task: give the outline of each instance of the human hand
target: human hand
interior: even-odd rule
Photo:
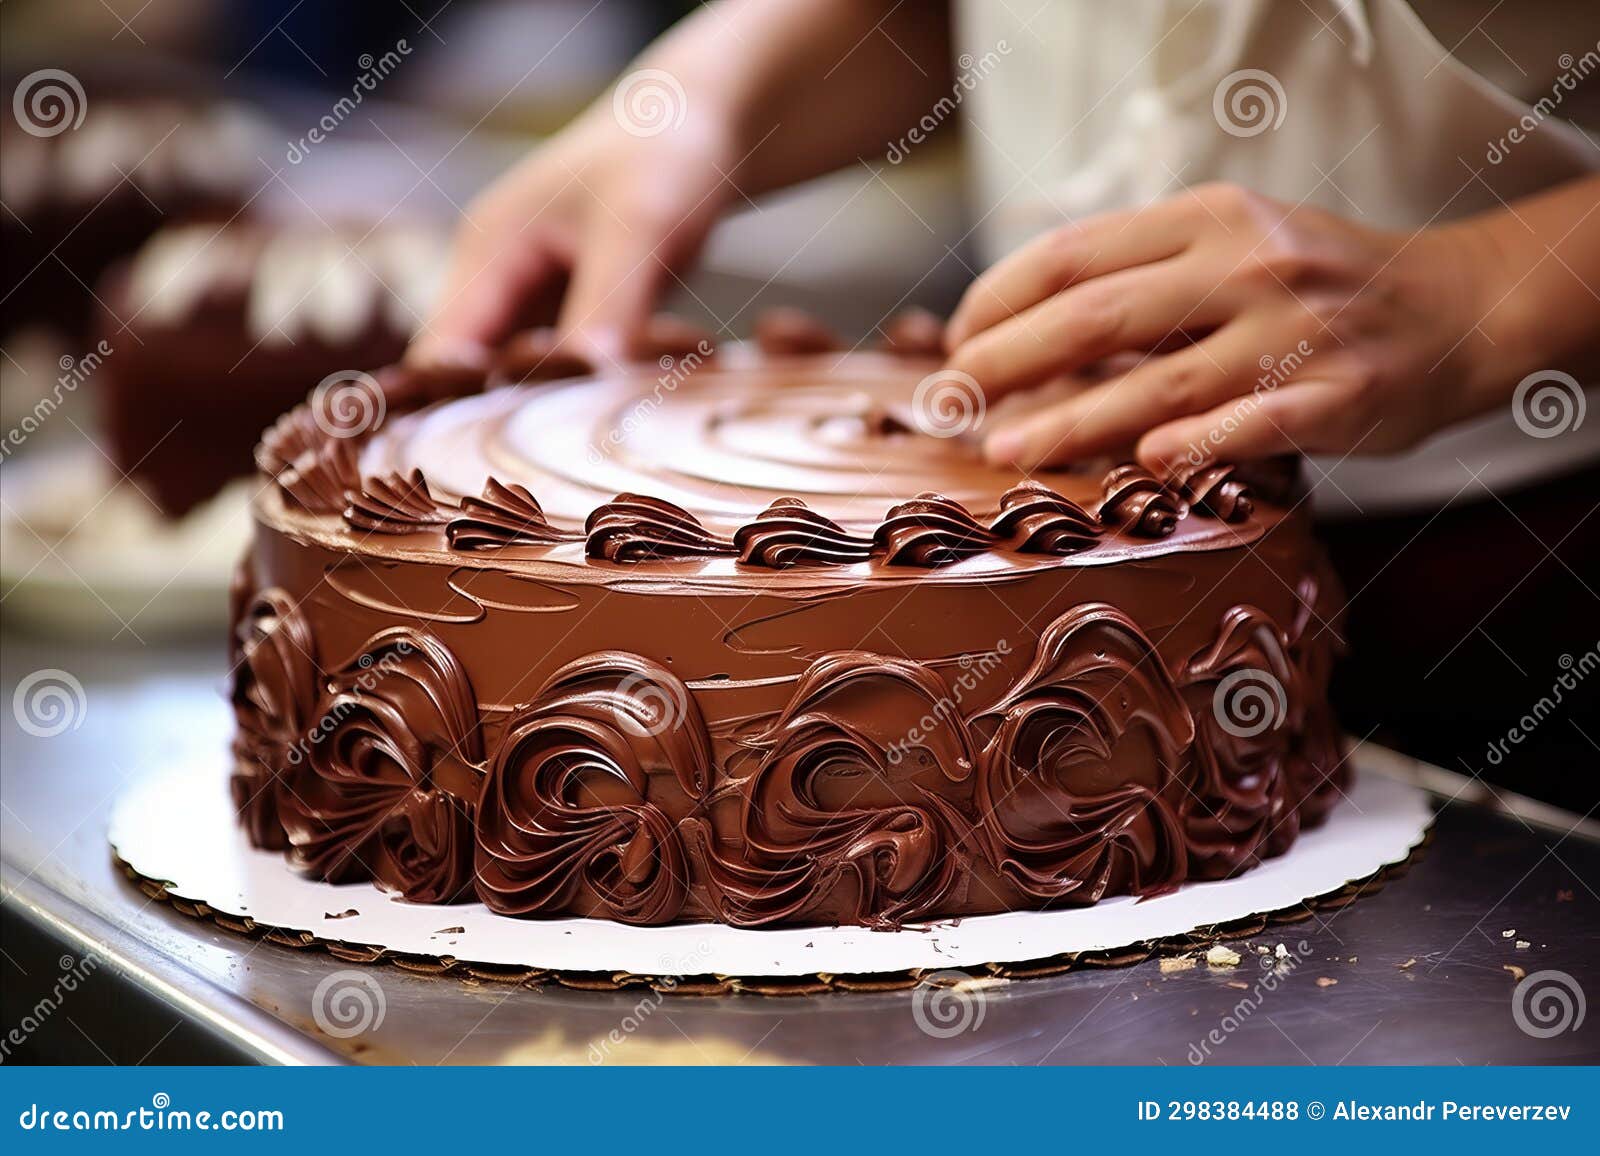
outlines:
[[[1501,399],[1506,360],[1477,327],[1494,305],[1485,287],[1504,293],[1498,246],[1470,222],[1406,234],[1376,230],[1320,210],[1286,205],[1229,185],[1209,185],[1139,209],[1099,216],[1046,233],[999,262],[969,288],[948,329],[949,368],[972,375],[988,400],[1047,382],[1065,382],[1070,396],[989,431],[983,448],[990,459],[1028,469],[1132,449],[1141,463],[1161,473],[1211,460],[1241,461],[1286,452],[1392,452],[1409,447],[1447,424],[1482,411]],[[1132,350],[1141,355],[1107,381],[1085,372]]]
[[[607,107],[596,107],[512,169],[472,202],[463,214],[438,306],[414,343],[411,358],[421,361],[469,360],[522,327],[553,324],[592,361],[625,358],[671,275],[693,259],[734,189],[725,178],[733,148],[717,118],[690,110],[670,134],[637,135]]]

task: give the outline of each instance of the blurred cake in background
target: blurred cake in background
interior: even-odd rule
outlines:
[[[163,225],[200,216],[226,220],[240,213],[271,175],[258,158],[270,149],[272,137],[263,119],[237,105],[174,99],[110,98],[83,102],[81,122],[68,130],[34,126],[19,115],[0,123],[0,198],[7,211],[0,215],[4,289],[0,307],[0,335],[36,325],[75,339],[92,319],[92,286],[110,264],[133,251]]]
[[[233,479],[253,470],[252,448],[264,429],[330,375],[372,370],[398,359],[425,314],[446,254],[445,234],[410,224],[332,227],[309,221],[286,227],[257,222],[237,225],[192,224],[162,230],[109,276],[102,291],[101,336],[115,349],[98,375],[108,453],[168,515],[180,516]]]

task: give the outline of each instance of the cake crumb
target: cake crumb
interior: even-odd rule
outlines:
[[[1515,928],[1502,930],[1501,935],[1503,939],[1510,939],[1514,937],[1516,933]]]
[[[1235,980],[1231,981],[1227,981],[1225,985],[1226,987],[1238,990],[1249,990],[1249,985],[1242,981]]]
[[[1508,964],[1501,967],[1510,973],[1515,981],[1520,982],[1525,978],[1527,974],[1526,970],[1516,965]]]
[[[1531,946],[1531,941],[1519,939],[1514,944],[1516,950],[1528,950]]]
[[[1571,902],[1574,898],[1574,892],[1570,889],[1561,889],[1556,892],[1556,902]]]
[[[338,920],[353,917],[359,914],[358,910],[351,908],[338,913],[325,912],[324,919],[329,920]]]
[[[1414,967],[1418,961],[1415,957],[1412,957],[1396,965],[1397,969],[1403,971],[1407,971]]]
[[[1358,963],[1358,956],[1351,956],[1348,960],[1349,964],[1354,964]]]
[[[1339,981],[1337,979],[1328,977],[1318,977],[1315,982],[1318,987],[1326,988],[1337,985]]]
[[[1280,942],[1276,946],[1274,953],[1276,958],[1280,960],[1287,959],[1290,953],[1284,944]]]
[[[1239,953],[1221,944],[1215,944],[1207,952],[1205,958],[1208,965],[1212,967],[1234,967],[1238,966],[1242,958]]]
[[[1192,956],[1184,955],[1173,957],[1164,957],[1159,962],[1159,969],[1162,974],[1186,971],[1194,969],[1198,961]]]

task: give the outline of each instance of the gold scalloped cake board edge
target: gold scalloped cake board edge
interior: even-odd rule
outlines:
[[[830,992],[878,992],[907,990],[923,984],[958,986],[971,981],[1045,978],[1083,969],[1133,966],[1154,957],[1184,955],[1224,940],[1246,939],[1262,934],[1267,928],[1298,924],[1322,912],[1337,911],[1359,898],[1377,893],[1423,858],[1433,838],[1432,824],[1404,859],[1332,891],[1279,909],[1109,951],[1075,952],[1010,963],[989,963],[977,968],[920,969],[864,974],[819,973],[776,977],[717,975],[677,977],[621,972],[585,972],[532,968],[497,967],[465,962],[451,956],[404,953],[377,946],[332,939],[260,923],[248,917],[234,916],[172,893],[165,882],[145,876],[112,850],[113,863],[150,899],[166,903],[181,914],[208,921],[229,932],[298,950],[323,951],[344,963],[392,966],[410,973],[455,978],[468,983],[497,983],[533,988],[551,985],[586,991],[611,991],[642,987],[664,994],[689,996],[752,995],[775,997],[812,995]]]

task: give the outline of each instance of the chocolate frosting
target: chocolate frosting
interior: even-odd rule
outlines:
[[[688,511],[665,500],[633,494],[619,494],[616,498],[597,509],[586,522],[586,552],[589,557],[614,562],[630,562],[736,553],[737,549],[733,542],[711,533]]]
[[[1093,547],[1102,532],[1097,520],[1080,506],[1038,482],[1027,481],[1009,490],[1000,498],[1000,512],[990,527],[992,535],[1006,543],[1008,548],[1023,553],[1058,555],[1073,554]]]
[[[1105,476],[1099,516],[1105,524],[1119,526],[1127,533],[1142,537],[1161,537],[1171,533],[1176,526],[1180,511],[1172,496],[1154,476],[1133,463],[1113,467]]]
[[[420,470],[413,470],[405,477],[397,473],[363,480],[359,488],[347,493],[348,503],[343,512],[344,521],[354,529],[369,533],[406,534],[449,521],[449,513],[436,503]]]
[[[283,818],[296,866],[319,878],[338,883],[368,878],[414,902],[442,903],[470,897],[472,843],[467,799],[475,799],[484,757],[477,705],[467,674],[453,654],[434,636],[397,626],[367,639],[357,656],[331,672],[320,707],[318,728],[307,733],[309,773],[298,778],[295,791],[283,801]]]
[[[272,478],[290,501],[310,513],[333,513],[343,508],[347,491],[359,487],[361,478],[358,463],[357,444],[353,438],[333,436],[316,420],[309,403],[295,407],[265,432],[256,450],[256,463],[263,473]]]
[[[629,923],[668,923],[680,913],[687,895],[685,852],[675,821],[649,800],[651,776],[669,774],[688,800],[702,798],[712,757],[704,724],[688,690],[674,675],[649,659],[622,652],[604,652],[585,657],[558,670],[527,706],[517,709],[487,775],[477,821],[477,892],[487,907],[510,915],[571,910],[574,903],[593,904],[592,912]]]
[[[372,879],[414,901],[443,902],[473,894],[507,916],[584,915],[645,924],[705,918],[752,927],[837,921],[873,926],[1158,893],[1187,879],[1224,877],[1283,849],[1328,812],[1346,778],[1326,690],[1340,603],[1303,514],[1257,489],[1249,509],[1225,474],[1184,477],[1168,489],[1132,465],[1099,475],[1048,473],[1029,483],[986,465],[972,441],[921,435],[904,416],[927,363],[870,353],[766,361],[725,348],[712,368],[497,389],[389,416],[373,435],[344,439],[293,413],[263,440],[262,465],[277,482],[256,500],[257,539],[236,592],[236,796],[249,837],[324,879]],[[1217,713],[1242,680],[1256,679],[1276,720]],[[327,502],[347,452],[355,472]]]
[[[446,528],[447,540],[453,549],[465,551],[483,550],[518,544],[547,544],[572,540],[578,536],[551,527],[539,503],[525,487],[489,479],[481,496],[464,498],[460,504],[460,514],[449,521]]]
[[[941,494],[926,491],[910,501],[891,507],[873,539],[888,565],[931,567],[946,565],[985,551],[995,544],[995,535],[979,523],[964,506]]]
[[[1239,522],[1249,517],[1254,507],[1248,487],[1233,477],[1234,469],[1228,465],[1210,465],[1187,470],[1178,477],[1179,491],[1187,502],[1203,514],[1229,522]]]
[[[871,556],[874,544],[872,539],[850,533],[831,520],[811,510],[798,498],[781,498],[768,507],[752,522],[740,528],[734,536],[740,562],[747,565],[780,568],[806,565],[862,563]]]

